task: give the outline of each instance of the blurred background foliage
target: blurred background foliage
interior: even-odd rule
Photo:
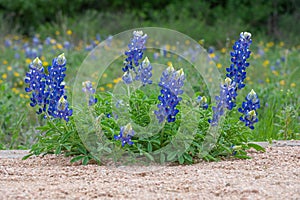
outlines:
[[[71,29],[78,38],[88,38],[89,35],[94,35],[99,32],[102,35],[115,34],[128,29],[147,26],[157,26],[175,29],[188,35],[195,39],[200,39],[205,38],[206,44],[222,47],[226,42],[226,38],[233,38],[239,32],[247,30],[263,39],[282,41],[289,45],[295,45],[295,41],[300,41],[300,28],[297,24],[300,18],[300,1],[298,0],[225,0],[221,1],[215,0],[200,1],[196,0],[185,1],[175,0],[159,0],[145,1],[129,0],[125,1],[121,0],[73,0],[71,1],[59,0],[54,1],[50,0],[0,0],[0,37],[14,32],[31,36],[38,33],[44,36],[55,34],[57,30]]]

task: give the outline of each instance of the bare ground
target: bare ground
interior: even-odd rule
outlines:
[[[300,146],[284,146],[267,147],[266,152],[262,153],[254,151],[249,152],[253,159],[247,160],[229,160],[218,162],[204,162],[187,166],[162,166],[140,167],[138,170],[133,168],[126,168],[122,169],[110,166],[103,166],[91,165],[83,166],[69,163],[69,158],[65,158],[61,156],[48,155],[44,157],[33,158],[23,161],[19,157],[25,152],[16,152],[9,156],[0,156],[0,199],[211,199],[300,199]]]

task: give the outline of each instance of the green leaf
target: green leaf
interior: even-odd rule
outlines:
[[[143,153],[146,157],[152,161],[154,161],[154,159],[152,155],[147,152],[143,152]]]
[[[170,153],[167,155],[167,160],[169,161],[173,161],[177,155],[177,152],[175,151]]]
[[[248,147],[251,147],[258,151],[260,151],[265,152],[265,148],[257,144],[253,143],[248,143]]]
[[[82,155],[78,155],[80,156],[77,156],[73,158],[72,158],[70,162],[73,163],[81,160],[86,156]]]
[[[90,159],[88,156],[85,156],[83,159],[82,163],[83,165],[87,165]]]
[[[165,157],[164,153],[161,153],[160,156],[160,162],[161,164],[165,163]]]
[[[179,164],[183,164],[184,162],[184,157],[182,155],[178,157]]]
[[[56,156],[57,155],[61,153],[61,145],[57,146],[56,150],[55,151]]]
[[[34,155],[34,153],[31,153],[27,155],[22,158],[22,160],[25,160]]]
[[[152,152],[152,146],[151,142],[148,142],[148,144],[147,148],[148,152]]]

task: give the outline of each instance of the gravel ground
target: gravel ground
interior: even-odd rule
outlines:
[[[204,162],[187,166],[157,166],[133,168],[118,168],[110,166],[103,166],[91,165],[83,166],[76,164],[71,165],[67,157],[48,155],[44,157],[33,158],[23,161],[19,157],[25,152],[16,152],[11,154],[15,156],[0,156],[0,199],[211,199],[300,199],[300,146],[279,146],[267,147],[266,152],[262,153],[254,151],[249,152],[252,157],[250,160],[229,160],[217,162]]]

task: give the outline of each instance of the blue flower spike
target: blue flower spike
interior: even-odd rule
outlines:
[[[260,102],[258,97],[254,90],[252,89],[250,93],[246,96],[245,100],[247,100],[242,103],[242,107],[238,109],[239,112],[243,114],[240,118],[241,121],[245,123],[245,126],[247,126],[251,129],[255,129],[254,128],[253,124],[257,122],[258,122],[257,113],[256,111],[259,107],[260,109]]]
[[[161,94],[157,97],[160,102],[157,106],[158,110],[154,111],[155,114],[159,122],[160,123],[161,123],[166,120],[168,121],[166,122],[173,122],[177,119],[175,117],[179,111],[179,110],[175,108],[182,99],[179,95],[183,94],[183,90],[181,88],[183,87],[184,83],[185,76],[184,75],[183,69],[181,69],[177,71],[176,72],[171,64],[165,71],[163,71],[159,84],[161,88]]]
[[[152,67],[148,58],[147,56],[140,65],[138,69],[138,74],[137,72],[136,80],[140,80],[143,85],[144,86],[148,84],[152,84],[152,80],[149,79],[152,77]]]
[[[216,107],[212,107],[213,113],[213,118],[211,119],[209,119],[209,124],[210,123],[214,126],[218,124],[220,117],[224,114],[225,110],[225,108],[229,110],[233,110],[231,109],[236,106],[235,101],[237,95],[236,90],[235,82],[234,82],[229,78],[227,77],[225,80],[224,84],[220,86],[221,90],[220,91],[220,95],[215,97],[217,102],[217,106]]]
[[[134,135],[135,134],[133,129],[132,128],[131,123],[129,123],[125,126],[122,126],[120,129],[119,135],[114,135],[114,139],[116,140],[120,140],[122,145],[123,148],[127,142],[128,145],[133,145],[133,143],[131,139]]]
[[[226,76],[232,79],[236,84],[237,89],[241,89],[245,86],[244,81],[246,77],[246,68],[250,65],[247,61],[247,60],[250,56],[251,52],[249,49],[250,45],[252,42],[251,37],[251,33],[246,32],[242,32],[241,31],[239,40],[234,43],[233,47],[233,51],[230,53],[231,57],[231,61],[232,63],[229,68],[226,68],[227,73]]]
[[[94,97],[95,91],[95,89],[93,89],[91,81],[84,81],[86,82],[82,82],[82,86],[83,86],[82,90],[86,95],[88,98],[88,100],[89,104],[87,105],[91,106],[97,103],[97,98]]]
[[[148,36],[141,31],[134,31],[133,33],[133,37],[128,45],[129,50],[125,52],[125,54],[127,57],[124,62],[123,73],[133,70],[136,74],[137,73],[135,67],[138,67],[143,56],[143,52],[145,48],[145,44]]]

